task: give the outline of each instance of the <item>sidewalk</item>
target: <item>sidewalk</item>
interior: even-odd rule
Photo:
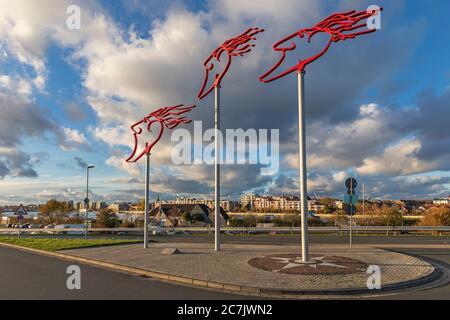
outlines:
[[[224,244],[221,253],[215,253],[211,244],[199,243],[151,243],[149,249],[143,249],[141,244],[83,249],[79,249],[63,251],[64,254],[95,260],[124,267],[124,272],[132,269],[150,272],[157,278],[196,285],[235,291],[268,294],[331,294],[368,292],[366,283],[369,276],[365,271],[369,265],[380,265],[382,290],[393,290],[425,283],[433,280],[436,275],[434,267],[427,263],[411,256],[364,246],[357,246],[351,250],[341,245],[313,245],[311,255],[316,264],[309,266],[299,265],[299,246]],[[182,253],[177,255],[165,255],[161,253],[164,249],[176,247]]]

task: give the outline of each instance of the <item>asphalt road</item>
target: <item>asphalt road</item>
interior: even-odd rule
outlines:
[[[39,255],[32,253],[6,248],[0,246],[0,300],[31,299],[43,299],[60,300],[85,299],[89,300],[98,299],[122,299],[126,300],[157,299],[167,300],[204,299],[241,299],[245,297],[218,292],[204,290],[157,281],[150,279],[112,271]],[[68,277],[66,273],[67,267],[74,264],[79,266],[81,270],[81,290],[68,290],[66,283]]]
[[[78,291],[67,290],[66,283],[67,277],[66,268],[74,263],[21,251],[0,247],[0,299],[161,299],[165,300],[204,299],[237,299],[254,298],[182,286],[80,264],[82,289]],[[450,244],[450,237],[381,237],[369,236],[367,237],[356,237],[355,243],[376,244],[389,244],[389,249],[413,255],[439,264],[450,271],[450,253],[448,249],[442,248],[419,248],[418,244]],[[448,281],[439,287],[420,291],[380,297],[375,299],[450,299],[450,286]],[[291,244],[299,241],[298,236],[280,235],[271,236],[267,235],[237,236],[223,236],[224,242],[243,243],[270,243]],[[180,236],[152,238],[159,241],[190,241],[201,242],[212,241],[212,237],[206,236]],[[311,243],[346,243],[347,237],[325,236],[311,236]]]

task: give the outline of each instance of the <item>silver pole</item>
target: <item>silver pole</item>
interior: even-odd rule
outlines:
[[[87,176],[86,183],[86,193],[85,212],[85,239],[87,239],[88,231],[88,217],[89,203],[88,198],[89,200],[89,167],[87,167]]]
[[[148,234],[149,214],[149,188],[150,168],[150,154],[147,154],[146,159],[146,167],[145,188],[145,198],[144,203],[145,207],[144,226],[144,248],[147,249],[148,247]]]
[[[363,200],[362,207],[363,219],[365,226],[367,223],[365,215],[365,183],[363,183]]]
[[[215,250],[216,252],[220,251],[220,190],[220,161],[221,147],[219,139],[220,123],[220,86],[216,86],[215,89]]]
[[[350,250],[352,247],[352,216],[353,206],[354,205],[350,204],[350,234],[349,238],[350,242],[349,240]]]
[[[349,238],[349,244],[350,250],[352,247],[352,231],[353,211],[353,180],[351,180],[350,184],[351,186],[350,191],[351,189],[350,200],[350,219]]]
[[[362,207],[363,211],[363,215],[365,221],[365,184],[363,184],[363,209]]]
[[[300,182],[301,204],[301,229],[302,251],[302,262],[309,262],[308,228],[308,214],[307,191],[307,183],[306,160],[306,132],[305,128],[306,124],[305,117],[305,91],[304,78],[305,72],[303,71],[298,73],[298,91],[299,113],[299,144],[300,166]]]

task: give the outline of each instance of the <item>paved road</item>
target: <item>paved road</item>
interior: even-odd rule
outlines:
[[[82,272],[82,291],[69,291],[66,287],[66,267],[73,263],[25,252],[0,247],[0,299],[241,299],[246,297],[230,294],[210,291],[162,282],[84,265],[80,265]],[[357,237],[354,242],[358,243],[390,245],[390,249],[414,255],[437,262],[450,270],[450,253],[448,249],[442,248],[420,248],[420,244],[450,244],[450,237],[371,237]],[[298,236],[266,235],[242,236],[227,236],[223,236],[224,242],[259,243],[280,243],[291,244],[298,242]],[[450,299],[450,286],[448,282],[442,286],[428,290],[385,297],[382,299]],[[311,236],[311,243],[343,243],[347,242],[347,237],[319,236]],[[212,237],[204,236],[167,237],[156,238],[160,241],[212,241]]]
[[[80,264],[81,272],[81,290],[71,291],[67,289],[66,282],[68,276],[66,272],[68,266],[74,263],[13,249],[5,248],[0,246],[0,299],[137,299],[161,299],[165,300],[192,299],[241,299],[245,297],[183,286],[179,286],[149,279]]]

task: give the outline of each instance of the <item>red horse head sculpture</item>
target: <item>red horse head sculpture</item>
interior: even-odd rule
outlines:
[[[207,96],[214,88],[219,86],[222,80],[229,69],[232,61],[232,56],[243,56],[251,51],[255,44],[249,44],[249,42],[256,39],[254,36],[259,33],[264,32],[264,30],[259,28],[250,28],[242,34],[226,41],[215,50],[211,54],[205,61],[204,64],[205,74],[203,84],[197,98],[201,99],[200,100]],[[209,74],[213,72],[215,66],[221,62],[222,53],[227,53],[227,61],[223,70],[215,73],[214,78],[215,80],[210,87],[207,88],[209,78]]]
[[[365,21],[369,18],[379,14],[379,10],[357,12],[355,10],[347,12],[334,14],[328,17],[311,28],[302,29],[286,37],[273,45],[273,50],[282,53],[280,60],[267,72],[259,79],[261,82],[268,83],[283,77],[295,71],[302,72],[306,66],[323,56],[328,50],[333,42],[338,42],[342,40],[352,39],[358,36],[368,34],[376,31],[376,29],[370,29],[360,30],[367,27],[367,23],[360,21]],[[296,50],[296,44],[292,41],[296,36],[303,39],[306,35],[309,44],[314,36],[320,33],[324,33],[329,34],[330,38],[324,49],[317,54],[306,59],[300,60],[298,64],[285,70],[275,76],[268,78],[271,74],[281,66],[286,57],[286,52]],[[380,11],[384,9],[380,8]]]
[[[134,163],[136,162],[145,155],[150,154],[153,147],[158,143],[162,136],[165,128],[170,129],[176,128],[179,124],[187,124],[193,121],[185,117],[179,117],[183,114],[189,112],[196,107],[195,105],[186,107],[183,104],[175,106],[161,108],[151,113],[138,122],[132,125],[131,129],[133,133],[134,141],[134,146],[132,154],[126,161],[130,163]],[[159,131],[158,134],[154,140],[149,142],[147,141],[144,149],[138,151],[139,141],[139,136],[144,132],[141,126],[145,123],[147,132],[152,132],[152,125],[157,125]]]

